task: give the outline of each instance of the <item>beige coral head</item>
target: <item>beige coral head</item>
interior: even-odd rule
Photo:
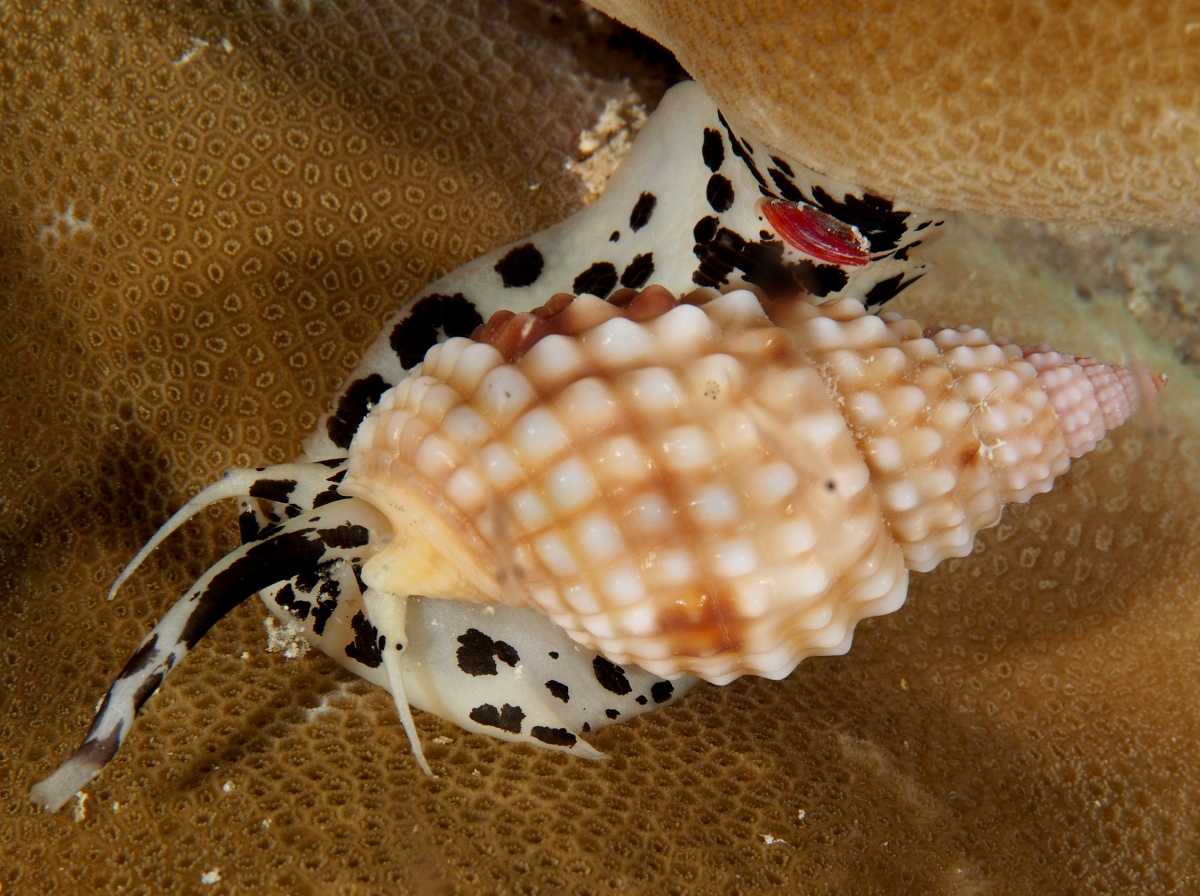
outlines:
[[[997,521],[1003,504],[1045,491],[1070,461],[1134,409],[1138,391],[1127,371],[1041,349],[1025,350],[969,328],[925,333],[897,315],[872,316],[854,299],[816,307],[798,299],[765,309],[753,293],[737,290],[702,305],[682,304],[661,286],[639,292],[619,291],[610,300],[562,295],[534,314],[498,314],[471,339],[454,338],[432,348],[412,375],[382,397],[357,434],[342,491],[367,499],[386,514],[394,527],[392,544],[364,567],[364,580],[381,591],[535,606],[581,643],[620,663],[635,663],[659,675],[695,674],[720,684],[747,673],[781,678],[806,656],[845,652],[858,619],[898,609],[907,591],[907,569],[923,570],[969,551],[976,531]]]
[[[1200,32],[1186,4],[1145,0],[1092,0],[1064,3],[1024,0],[1011,3],[965,4],[940,0],[786,3],[751,0],[596,0],[596,6],[666,45],[718,103],[731,123],[820,172],[931,208],[976,211],[1110,228],[1134,226],[1192,229],[1200,227],[1200,165],[1194,152],[1200,138]]]

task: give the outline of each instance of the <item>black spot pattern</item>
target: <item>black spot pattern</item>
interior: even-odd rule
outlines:
[[[313,632],[322,636],[327,622],[337,607],[341,589],[340,583],[334,575],[334,571],[339,561],[335,560],[320,565],[313,569],[296,576],[293,580],[297,588],[310,595],[316,592],[316,605],[311,612],[313,619]],[[359,581],[360,590],[365,590],[365,586]],[[358,567],[354,567],[357,576]]]
[[[327,623],[337,608],[338,602],[336,597],[331,598],[319,597],[315,606],[312,610],[313,624],[313,633],[319,636],[323,635]]]
[[[732,206],[735,196],[733,186],[729,179],[719,174],[713,174],[709,179],[706,190],[706,197],[711,207],[718,212],[726,212]]]
[[[372,374],[367,377],[353,382],[340,399],[335,413],[327,422],[327,434],[333,443],[343,449],[347,450],[354,435],[369,409],[390,386],[379,374]]]
[[[905,222],[910,214],[895,211],[893,201],[868,193],[861,198],[847,194],[842,202],[836,201],[820,187],[813,187],[813,200],[821,209],[847,224],[857,227],[861,234],[869,241],[872,252],[885,252],[895,248],[906,232]]]
[[[420,362],[428,350],[438,341],[439,331],[449,337],[471,335],[475,329],[484,322],[476,307],[459,292],[452,295],[432,294],[424,297],[413,306],[408,316],[394,327],[389,338],[389,344],[398,357],[402,366],[407,369]]]
[[[609,242],[617,242],[620,238],[620,231],[614,230],[611,234],[609,238]]]
[[[766,181],[757,166],[749,149],[749,143],[744,146],[740,143],[722,114],[718,111],[718,117],[721,124],[725,129],[734,155],[740,158],[760,186],[764,188],[768,186]]]
[[[507,731],[516,734],[520,734],[525,714],[519,707],[515,707],[506,703],[499,710],[493,704],[484,704],[471,710],[469,718],[479,724]]]
[[[164,678],[164,672],[156,672],[150,676],[141,684],[133,695],[132,702],[134,712],[137,713],[144,704],[155,692],[161,684]]]
[[[673,684],[669,681],[664,680],[654,684],[651,689],[651,696],[656,704],[661,704],[669,700],[673,693]]]
[[[719,219],[714,216],[708,216],[699,220],[693,228],[693,235],[696,243],[707,243],[711,241],[717,232],[719,225]]]
[[[460,669],[465,673],[473,676],[498,675],[497,658],[510,667],[514,667],[521,660],[515,648],[503,641],[496,641],[477,629],[471,628],[457,639],[461,646],[457,652],[457,662]]]
[[[240,541],[244,544],[257,540],[261,532],[257,513],[253,510],[245,510],[240,513],[238,519]]]
[[[598,655],[594,658],[592,663],[595,676],[599,684],[610,692],[622,696],[632,692],[632,688],[626,676],[623,668]]]
[[[568,703],[570,698],[569,693],[569,689],[566,684],[553,680],[547,680],[546,686],[553,696],[565,703]]]
[[[113,730],[103,737],[92,737],[91,732],[77,751],[72,755],[71,759],[82,767],[99,770],[109,763],[119,748],[124,722],[120,721]]]
[[[313,529],[301,529],[294,532],[279,534],[266,541],[258,542],[247,548],[245,554],[217,573],[195,599],[195,603],[180,633],[179,641],[191,650],[198,641],[217,621],[247,598],[272,584],[289,579],[316,566],[326,550],[319,540],[310,537]]]
[[[513,288],[529,286],[537,281],[544,267],[544,260],[540,251],[531,243],[526,243],[511,249],[493,268],[500,275],[504,288]]]
[[[914,278],[906,283],[902,283],[904,274],[898,274],[875,284],[865,295],[865,304],[868,308],[882,305],[893,298],[901,291],[918,278]]]
[[[633,232],[637,232],[649,222],[657,203],[657,199],[654,194],[647,192],[642,192],[631,211],[629,222],[630,227]]]
[[[312,503],[312,508],[316,509],[325,505],[345,498],[338,491],[336,485],[332,485],[315,496]]]
[[[293,479],[287,480],[259,480],[253,483],[248,490],[251,497],[279,503],[286,503],[291,493],[295,489],[297,481]]]
[[[783,198],[795,202],[801,202],[805,201],[803,194],[787,176],[777,168],[771,167],[768,172]]]
[[[618,284],[618,276],[615,266],[609,262],[597,262],[581,273],[574,279],[572,289],[577,296],[587,293],[603,299],[607,297]]]
[[[625,269],[620,278],[621,285],[628,288],[639,289],[645,284],[653,273],[655,268],[653,257],[653,253],[644,253],[636,256]]]
[[[785,174],[790,178],[795,176],[794,171],[786,160],[772,154],[769,159]]]
[[[377,668],[382,662],[382,653],[386,645],[386,636],[379,635],[377,629],[367,618],[363,612],[359,610],[351,620],[351,627],[354,633],[355,640],[344,648],[346,656],[357,661],[370,668]]]
[[[640,705],[645,706],[648,702],[648,698],[644,695],[640,695],[636,698],[636,702]]]
[[[844,288],[848,281],[848,274],[839,266],[831,264],[819,264],[806,260],[799,260],[794,267],[797,279],[813,296],[822,297]]]
[[[702,157],[707,167],[714,173],[720,168],[723,163],[725,154],[724,146],[719,130],[705,127],[703,136]]]
[[[618,710],[610,708],[605,710],[605,714],[607,718],[614,720],[618,718],[621,714]]]
[[[140,647],[130,658],[118,676],[118,680],[132,677],[153,663],[157,656],[157,645],[158,637],[156,633],[150,640]]]
[[[335,528],[325,529],[318,529],[317,534],[326,545],[335,549],[348,549],[368,545],[370,538],[370,532],[365,526],[345,523]]]
[[[295,616],[301,620],[307,619],[312,606],[310,602],[298,599],[292,584],[288,583],[276,593],[274,600],[276,604],[291,611]]]
[[[711,287],[726,285],[733,270],[740,270],[745,281],[760,287],[769,295],[784,295],[803,289],[816,296],[822,297],[845,286],[848,278],[845,272],[837,265],[817,265],[807,260],[785,262],[783,244],[776,240],[748,241],[734,231],[720,227],[709,241],[696,243],[694,251],[700,263],[692,278],[697,285]]]
[[[532,726],[530,733],[533,738],[549,745],[556,746],[573,747],[577,742],[577,737],[567,729],[559,728],[551,728],[544,726]]]

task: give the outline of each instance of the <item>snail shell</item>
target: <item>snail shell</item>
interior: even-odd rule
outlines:
[[[748,290],[734,291],[702,305],[682,304],[661,286],[602,299],[561,295],[533,314],[498,314],[471,339],[453,338],[432,348],[411,376],[383,395],[354,438],[342,493],[365,499],[389,518],[392,540],[363,566],[363,580],[378,591],[536,607],[587,648],[666,677],[690,674],[721,684],[747,673],[781,679],[806,656],[846,652],[858,619],[895,611],[905,600],[908,569],[929,570],[944,558],[969,554],[977,530],[997,523],[1004,503],[1030,500],[1137,406],[1141,389],[1130,371],[1040,348],[1024,349],[969,327],[928,332],[895,314],[872,315],[857,301],[764,303]]]

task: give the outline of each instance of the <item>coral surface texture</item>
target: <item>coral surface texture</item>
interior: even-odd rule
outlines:
[[[1165,372],[1172,380],[1160,400],[1075,463],[1056,487],[977,535],[975,553],[913,577],[905,607],[861,625],[848,656],[810,658],[782,682],[746,677],[722,688],[702,683],[676,704],[594,734],[609,760],[595,762],[468,733],[425,713],[415,717],[435,779],[417,768],[390,697],[316,652],[269,651],[262,604],[247,602],[219,623],[148,703],[118,758],[63,812],[41,813],[27,793],[79,744],[98,701],[156,618],[237,539],[234,507],[206,512],[170,539],[109,603],[104,595],[123,565],[174,509],[229,467],[288,461],[389,315],[424,285],[473,257],[555,223],[582,206],[588,188],[567,166],[610,102],[654,106],[680,69],[641,37],[568,0],[249,0],[131,3],[112,0],[0,4],[0,887],[13,894],[587,894],[1184,894],[1200,886],[1200,550],[1200,402],[1196,375],[1199,265],[1173,233],[1090,240],[1038,226],[967,216],[931,256],[931,273],[888,307],[931,326],[973,324],[1015,340]],[[1147,221],[1171,219],[1158,190],[1191,126],[1160,102],[1162,144],[1126,134],[1146,151]],[[822,113],[796,116],[822,133],[877,134],[831,75]],[[846,35],[814,26],[780,52],[837,55]],[[927,182],[929,157],[914,150],[879,156],[915,184]],[[1043,22],[1103,49],[1111,38],[1047,7]],[[973,44],[941,31],[925,56],[953,57]],[[762,110],[728,109],[753,134]],[[1085,165],[1062,182],[1103,185]],[[1195,167],[1180,170],[1178,191],[1196,192]],[[1090,115],[1086,101],[1060,96],[1065,112]],[[1113,209],[1133,208],[1135,175]],[[994,176],[1013,179],[1022,171],[1001,158]],[[1195,57],[1200,25],[1181,31]],[[990,90],[1004,98],[1011,85],[998,72]],[[1054,192],[1033,176],[1033,199]]]

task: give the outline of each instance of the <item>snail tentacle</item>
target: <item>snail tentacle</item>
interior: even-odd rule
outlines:
[[[31,789],[32,799],[54,812],[99,773],[112,758],[129,733],[135,716],[171,671],[219,619],[266,586],[341,559],[357,565],[372,551],[371,532],[387,527],[378,512],[362,501],[342,501],[335,507],[315,510],[283,523],[278,531],[262,540],[241,546],[213,566],[171,607],[136,650],[109,689],[81,746],[54,773]]]

